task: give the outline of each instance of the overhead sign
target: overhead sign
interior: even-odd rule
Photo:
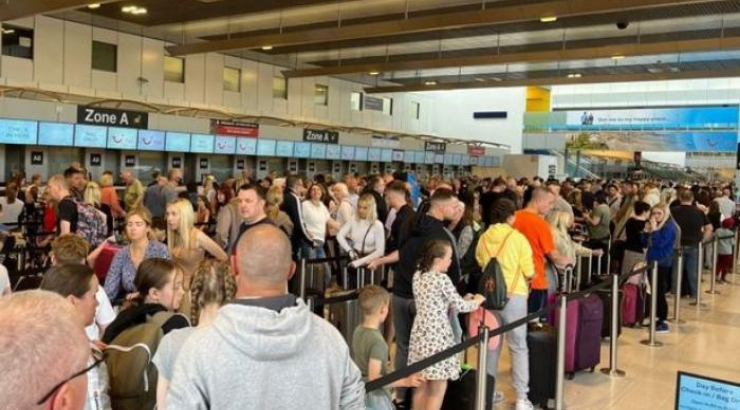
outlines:
[[[226,135],[256,138],[259,136],[259,124],[247,122],[220,120],[211,120],[211,133],[221,135]]]
[[[425,142],[425,151],[430,152],[441,153],[445,153],[446,151],[446,143],[436,142],[432,142],[429,141]]]
[[[365,110],[379,111],[383,111],[383,100],[384,99],[375,97],[369,96],[365,96],[364,107]]]
[[[303,136],[303,140],[309,142],[316,142],[334,144],[339,144],[339,133],[334,131],[308,129],[304,129]]]
[[[468,154],[474,156],[484,156],[485,154],[485,147],[477,146],[469,146],[468,149]]]
[[[388,137],[380,135],[373,135],[371,143],[373,147],[390,148],[398,148],[400,145],[400,137]]]
[[[143,129],[148,129],[148,113],[144,112],[124,110],[110,109],[91,107],[78,106],[77,115],[77,123],[84,124],[99,125]]]
[[[679,371],[677,378],[675,405],[675,410],[732,410],[740,408],[740,383],[703,376]]]

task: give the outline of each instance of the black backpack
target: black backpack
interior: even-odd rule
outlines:
[[[508,290],[504,275],[500,265],[497,259],[498,256],[504,248],[512,232],[510,232],[504,240],[496,255],[491,257],[485,267],[478,288],[478,293],[486,297],[483,306],[485,309],[498,311],[503,310],[509,300],[508,295]]]

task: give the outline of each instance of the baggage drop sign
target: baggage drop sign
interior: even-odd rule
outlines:
[[[740,383],[708,377],[690,373],[678,371],[675,404],[675,410],[735,410],[740,408]]]

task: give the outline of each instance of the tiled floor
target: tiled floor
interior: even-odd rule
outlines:
[[[686,324],[679,326],[671,324],[671,333],[656,336],[664,343],[663,347],[652,348],[639,343],[649,335],[646,329],[625,328],[619,340],[619,367],[627,373],[625,378],[613,379],[597,371],[593,374],[586,372],[578,373],[573,381],[565,381],[565,408],[575,410],[652,410],[673,409],[677,370],[683,370],[722,379],[740,381],[740,274],[730,278],[735,284],[716,285],[721,294],[717,295],[702,294],[703,300],[707,305],[705,310],[699,310],[682,299],[681,314]],[[499,389],[505,392],[509,402],[494,407],[499,410],[513,409],[512,399],[516,396],[510,386],[509,359],[505,347],[500,370]],[[602,367],[608,367],[609,349],[608,340],[602,344]],[[673,299],[669,299],[670,312],[669,317],[673,315]],[[704,281],[705,291],[709,284],[708,273]]]

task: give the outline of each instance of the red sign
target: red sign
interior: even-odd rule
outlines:
[[[469,155],[478,156],[484,156],[485,154],[485,147],[475,146],[470,146],[469,145],[468,150]]]
[[[211,127],[211,131],[213,134],[246,137],[257,138],[259,135],[259,124],[253,123],[234,121],[216,120],[212,120]]]

